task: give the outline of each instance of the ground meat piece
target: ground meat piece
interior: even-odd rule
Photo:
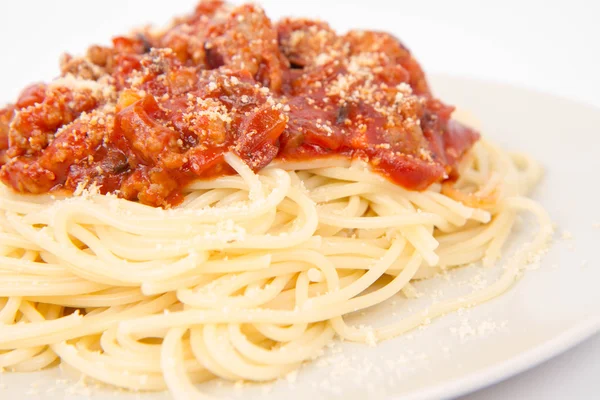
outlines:
[[[78,57],[73,57],[70,55],[66,54],[62,56],[60,68],[62,76],[70,75],[87,80],[96,80],[105,73],[103,69],[86,58]]]
[[[114,136],[122,136],[128,141],[130,148],[138,159],[143,163],[148,164],[153,164],[158,163],[165,152],[172,152],[178,148],[177,140],[179,139],[179,134],[174,130],[169,129],[155,120],[164,118],[164,113],[160,108],[153,96],[148,95],[131,106],[126,108],[117,115],[115,126]]]
[[[102,115],[105,124],[93,124],[91,118],[84,120],[80,119],[64,127],[38,158],[24,157],[15,157],[5,164],[0,171],[0,177],[3,181],[19,191],[33,193],[42,193],[47,192],[66,181],[69,171],[72,166],[88,160],[89,156],[93,154],[102,141],[107,130],[112,128],[112,118],[108,115]]]
[[[0,167],[9,159],[6,156],[6,151],[9,147],[9,126],[14,114],[14,106],[12,105],[7,106],[7,107],[0,109]]]
[[[280,48],[282,52],[290,62],[293,68],[301,68],[313,63],[319,63],[321,57],[325,59],[330,59],[339,57],[342,53],[342,42],[336,33],[325,22],[294,18],[285,18],[276,25]]]
[[[206,50],[212,60],[222,60],[218,63],[213,62],[213,67],[225,67],[232,70],[245,70],[251,73],[257,81],[275,91],[279,91],[282,85],[283,71],[287,63],[279,51],[277,36],[277,32],[261,8],[253,5],[245,5],[234,9],[224,22],[212,25],[209,29],[209,38],[205,44]]]
[[[94,45],[89,48],[87,52],[87,58],[94,64],[101,67],[108,67],[114,52],[112,48],[102,46]]]
[[[424,72],[406,47],[396,38],[390,34],[381,32],[365,31],[351,31],[345,36],[345,40],[350,44],[350,48],[351,54],[368,53],[378,53],[385,54],[389,59],[391,65],[397,64],[403,67],[408,72],[409,82],[415,93],[421,95],[428,95],[430,92]]]
[[[96,106],[97,102],[90,90],[72,91],[63,87],[47,87],[42,100],[16,111],[9,133],[10,148],[8,154],[11,157],[27,154],[32,155],[42,151],[53,139],[58,129],[74,120],[83,112],[91,110]],[[26,90],[17,104],[25,105],[30,103],[31,92]]]

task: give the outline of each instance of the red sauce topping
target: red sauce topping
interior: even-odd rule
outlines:
[[[0,110],[0,179],[19,192],[38,193],[62,190],[74,191],[80,184],[99,186],[102,193],[116,193],[121,197],[157,207],[178,204],[183,188],[193,180],[234,173],[224,160],[224,154],[232,150],[256,172],[274,160],[303,160],[336,155],[367,160],[374,169],[405,188],[418,190],[456,176],[456,164],[479,137],[477,133],[449,119],[453,109],[431,96],[423,71],[407,49],[394,37],[384,32],[354,31],[338,36],[326,23],[302,19],[285,19],[273,24],[258,6],[248,5],[233,8],[219,1],[200,2],[192,15],[175,20],[169,28],[161,32],[145,29],[130,37],[115,37],[112,47],[92,46],[84,57],[63,57],[61,77],[49,84],[37,84],[25,89],[16,103]]]

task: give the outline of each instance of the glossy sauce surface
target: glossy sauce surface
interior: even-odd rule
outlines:
[[[398,39],[384,32],[352,31],[340,36],[322,22],[300,19],[286,19],[273,23],[258,6],[246,5],[234,8],[217,1],[204,1],[191,15],[177,19],[165,31],[141,30],[131,36],[114,38],[112,47],[92,46],[84,57],[63,56],[61,77],[48,84],[36,84],[24,90],[16,103],[0,110],[0,179],[15,190],[28,193],[42,193],[60,190],[75,191],[79,185],[97,185],[102,193],[112,193],[153,206],[167,206],[179,204],[184,186],[192,181],[234,173],[224,160],[224,154],[232,150],[256,172],[274,160],[307,160],[334,155],[365,159],[374,169],[405,188],[419,190],[456,176],[456,163],[480,135],[450,119],[453,108],[432,97],[422,69]]]

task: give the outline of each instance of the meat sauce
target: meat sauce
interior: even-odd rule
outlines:
[[[180,203],[184,187],[195,179],[206,179],[234,173],[224,160],[226,152],[234,152],[256,172],[274,160],[308,160],[335,155],[366,160],[372,168],[407,189],[423,190],[433,183],[455,178],[457,162],[479,137],[476,132],[451,120],[452,108],[432,96],[422,69],[402,43],[388,33],[355,30],[339,36],[324,22],[287,18],[273,24],[259,7],[250,4],[234,8],[219,1],[203,1],[190,16],[178,18],[164,31],[145,29],[129,36],[116,37],[110,47],[92,46],[84,57],[64,56],[61,62],[62,76],[47,84],[36,84],[24,90],[15,104],[0,109],[0,179],[16,191],[35,194],[56,191],[74,191],[81,185],[96,185],[102,193],[111,193],[149,205],[167,207]]]

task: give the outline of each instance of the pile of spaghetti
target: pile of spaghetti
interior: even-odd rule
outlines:
[[[111,47],[93,46],[85,57],[63,57],[61,78],[27,88],[15,104],[0,110],[0,322],[0,367],[16,371],[35,371],[61,362],[98,381],[133,390],[170,390],[175,397],[185,398],[198,390],[193,384],[217,377],[232,380],[268,381],[281,377],[317,356],[334,337],[357,342],[378,341],[397,336],[439,315],[481,303],[504,292],[514,283],[528,256],[542,248],[552,231],[545,210],[525,196],[541,177],[541,168],[527,156],[508,153],[481,139],[475,131],[450,119],[453,109],[433,97],[420,67],[399,40],[385,33],[354,31],[339,36],[323,22],[289,18],[273,24],[258,6],[232,7],[218,1],[202,2],[192,15],[175,20],[165,31],[147,29],[114,39]],[[409,295],[412,280],[428,278],[446,269],[480,261],[489,266],[498,261],[520,210],[536,215],[540,232],[505,264],[501,277],[490,286],[455,300],[442,301],[380,329],[348,326],[343,317],[383,302],[398,293]]]

